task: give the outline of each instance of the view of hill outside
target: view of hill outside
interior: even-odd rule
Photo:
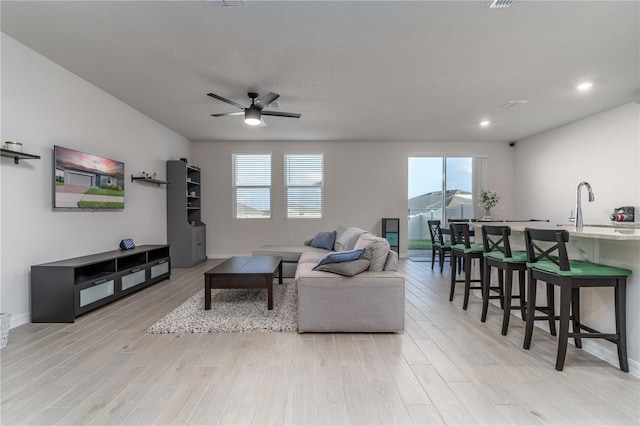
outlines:
[[[428,220],[440,220],[444,227],[447,219],[471,219],[473,214],[472,173],[472,157],[410,157],[408,165],[408,245],[409,255],[427,254],[423,251],[431,249],[431,240],[427,223]]]

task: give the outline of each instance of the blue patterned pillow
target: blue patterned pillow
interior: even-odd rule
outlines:
[[[340,263],[353,261],[358,259],[365,253],[366,249],[359,249],[357,250],[345,251],[328,253],[321,259],[317,265],[313,268],[314,270],[319,267],[326,264],[336,263]]]
[[[352,261],[337,263],[331,263],[318,266],[313,270],[319,271],[330,272],[350,277],[358,274],[368,269],[370,264],[371,251],[367,249],[367,251],[358,259]]]

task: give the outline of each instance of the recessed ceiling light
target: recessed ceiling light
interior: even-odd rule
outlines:
[[[576,87],[578,90],[585,91],[590,89],[591,87],[592,89],[593,83],[591,82],[583,82],[576,86]]]
[[[482,127],[487,127],[492,123],[488,120],[484,120],[479,123],[479,125]]]

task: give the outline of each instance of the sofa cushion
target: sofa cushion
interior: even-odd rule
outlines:
[[[330,272],[349,277],[356,275],[368,269],[371,259],[371,250],[367,248],[364,251],[361,256],[354,260],[320,264],[313,268],[313,270]]]
[[[310,245],[312,247],[318,248],[322,248],[327,250],[331,250],[333,249],[336,237],[336,231],[329,232],[319,232],[313,239]]]
[[[328,251],[324,249],[317,248],[301,245],[266,245],[259,247],[253,251],[253,256],[277,256],[282,257],[284,261],[291,262],[297,262],[302,254],[308,251],[321,253],[323,255],[327,253]]]
[[[326,252],[317,251],[313,251],[309,250],[302,253],[298,261],[298,264],[311,263],[314,267],[321,260],[324,255],[326,255]]]
[[[398,257],[399,259],[398,253],[392,250],[390,250],[387,257],[384,268],[384,271],[398,271]]]
[[[389,242],[385,239],[374,235],[370,233],[366,233],[359,236],[355,246],[356,249],[371,248],[371,263],[368,270],[375,271],[383,271],[385,266],[390,249]]]
[[[360,235],[361,235],[367,231],[355,227],[351,227],[347,228],[339,227],[336,233],[336,240],[333,248],[336,251],[346,251],[353,250],[358,239]]]

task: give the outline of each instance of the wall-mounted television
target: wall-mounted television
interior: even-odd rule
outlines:
[[[124,209],[125,166],[122,162],[54,145],[54,209],[76,209],[111,210]]]

